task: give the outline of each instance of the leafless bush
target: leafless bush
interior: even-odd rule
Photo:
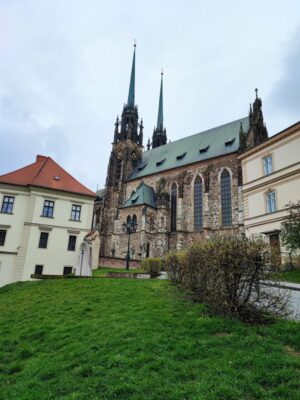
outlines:
[[[246,239],[238,237],[215,237],[215,238],[197,243],[185,250],[178,252],[169,253],[166,258],[166,266],[171,280],[192,292],[194,298],[198,301],[206,303],[217,314],[232,315],[249,322],[256,322],[264,320],[267,315],[282,316],[287,315],[287,304],[288,300],[286,294],[278,289],[261,285],[261,282],[270,281],[277,282],[277,264],[269,246],[261,239]]]

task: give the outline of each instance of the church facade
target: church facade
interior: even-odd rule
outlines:
[[[101,240],[100,251],[100,259],[108,258],[118,260],[125,258],[128,248],[128,235],[124,230],[124,223],[129,220],[134,220],[136,224],[136,231],[130,235],[131,239],[129,250],[131,259],[139,261],[143,257],[160,257],[170,250],[182,248],[191,243],[208,237],[216,232],[223,234],[238,234],[243,225],[242,176],[241,165],[238,156],[244,151],[254,147],[266,140],[268,136],[263,117],[261,99],[257,96],[246,117],[167,144],[167,132],[164,125],[163,110],[163,74],[161,80],[157,125],[153,132],[152,143],[148,142],[145,150],[143,146],[143,122],[139,120],[138,109],[135,103],[135,48],[134,50],[128,99],[123,109],[121,117],[115,122],[114,138],[109,162],[105,189],[98,191],[94,219],[96,227],[99,231]]]

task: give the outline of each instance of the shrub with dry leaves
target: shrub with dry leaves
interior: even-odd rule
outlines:
[[[169,253],[166,257],[166,267],[171,280],[175,283],[189,290],[195,300],[206,303],[214,313],[233,316],[248,322],[257,322],[264,321],[267,316],[286,316],[288,312],[288,297],[285,291],[272,287],[264,286],[260,282],[271,281],[277,281],[278,266],[270,247],[262,238],[222,237],[215,236],[211,239],[194,244],[185,250]]]

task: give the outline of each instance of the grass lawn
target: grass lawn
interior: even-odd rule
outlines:
[[[300,269],[296,269],[298,270],[289,271],[285,271],[280,273],[280,279],[284,281],[295,283],[299,283],[300,285]]]
[[[279,322],[273,325],[252,327],[228,319],[209,317],[201,305],[194,305],[182,299],[180,292],[167,281],[154,280],[98,279],[92,280],[78,279],[74,280],[48,280],[15,284],[0,289],[0,399],[11,400],[75,399],[102,400],[187,400],[218,399],[222,400],[279,399],[299,399],[300,379],[300,324],[295,322]]]
[[[101,267],[97,268],[99,269],[93,270],[93,276],[105,276],[107,272],[143,272],[143,270],[141,269],[132,269],[126,270],[125,267],[123,268],[102,267]]]

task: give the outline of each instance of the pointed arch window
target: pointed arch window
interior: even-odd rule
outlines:
[[[177,187],[176,183],[173,183],[171,190],[171,232],[175,232],[177,227]]]
[[[203,186],[201,177],[198,174],[194,182],[194,228],[197,232],[203,228]]]
[[[224,226],[228,226],[232,225],[232,213],[231,192],[231,180],[229,172],[226,170],[224,170],[221,175],[221,198],[222,220],[222,225]]]
[[[132,222],[133,226],[136,226],[137,224],[137,216],[134,214],[132,218]]]

